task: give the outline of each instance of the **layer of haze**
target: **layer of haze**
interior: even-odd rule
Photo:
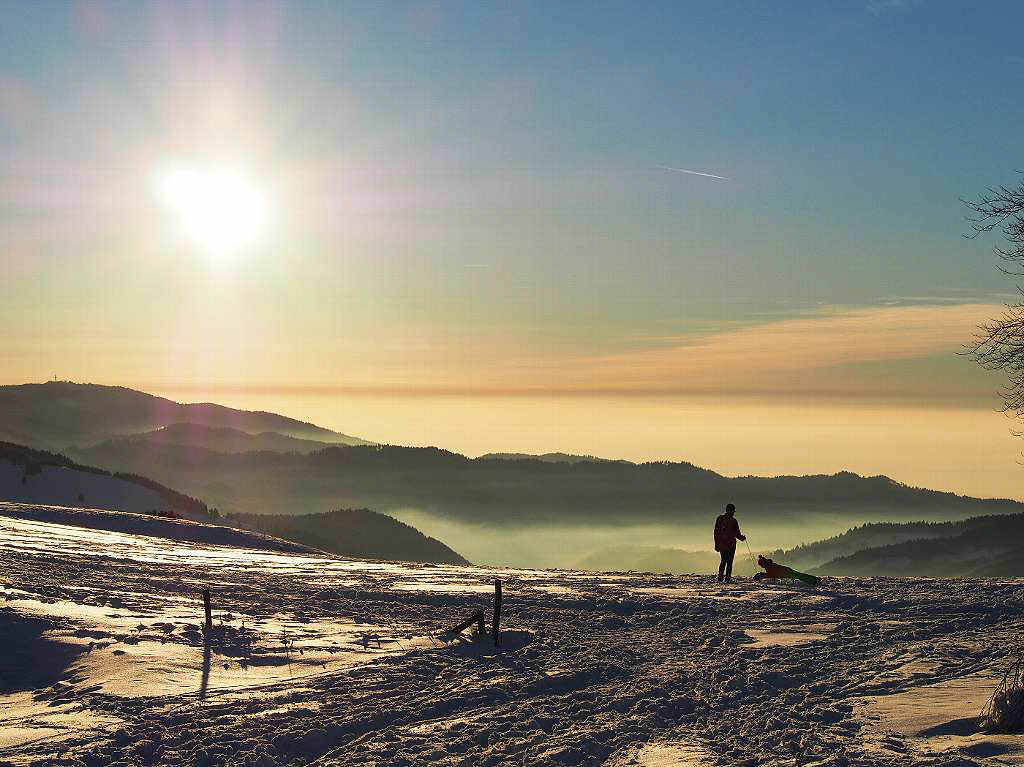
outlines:
[[[472,456],[493,452],[561,452],[631,460],[685,460],[730,476],[833,473],[844,469],[867,475],[884,474],[910,485],[979,496],[1024,499],[1019,480],[1021,440],[1010,435],[1011,422],[993,408],[862,402],[808,402],[800,398],[759,399],[747,396],[575,396],[569,397],[393,396],[309,394],[247,394],[220,392],[214,400],[245,408],[274,410],[373,440],[395,444],[443,447]],[[167,389],[166,396],[184,398],[189,394]]]
[[[0,383],[65,379],[132,386],[186,400],[210,400],[285,413],[371,439],[406,444],[435,444],[464,452],[556,450],[635,459],[685,459],[730,474],[856,471],[959,492],[1020,497],[1016,445],[996,408],[999,381],[956,354],[979,323],[997,313],[1014,284],[995,270],[989,240],[965,240],[962,202],[991,184],[1013,183],[1024,107],[1015,85],[1024,73],[1018,38],[1024,11],[1016,2],[964,5],[915,2],[724,4],[715,2],[587,3],[141,3],[91,1],[8,4],[0,13]],[[168,211],[153,183],[165,173],[191,180]]]

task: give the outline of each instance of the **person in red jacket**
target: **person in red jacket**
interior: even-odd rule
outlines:
[[[741,533],[738,523],[735,518],[735,505],[729,502],[725,509],[725,513],[719,516],[716,520],[714,535],[715,550],[720,552],[721,558],[718,575],[718,582],[730,582],[737,540],[746,540],[745,536]]]

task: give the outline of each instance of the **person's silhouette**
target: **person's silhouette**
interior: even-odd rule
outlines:
[[[721,558],[718,574],[718,582],[730,582],[737,540],[747,540],[741,532],[738,523],[735,518],[735,505],[729,502],[725,509],[725,513],[717,517],[714,532],[715,551],[720,552]]]

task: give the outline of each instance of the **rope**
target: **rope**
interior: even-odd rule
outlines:
[[[751,560],[755,567],[755,568],[759,567],[758,563],[751,550],[746,540],[744,540],[745,545],[748,551],[748,554]]]

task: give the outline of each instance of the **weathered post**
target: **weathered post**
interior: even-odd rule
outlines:
[[[495,646],[499,646],[500,619],[502,599],[502,589],[500,579],[495,579],[494,609],[493,614],[493,637]]]
[[[208,634],[212,629],[211,601],[209,589],[204,588],[202,594],[205,612],[205,626]]]

